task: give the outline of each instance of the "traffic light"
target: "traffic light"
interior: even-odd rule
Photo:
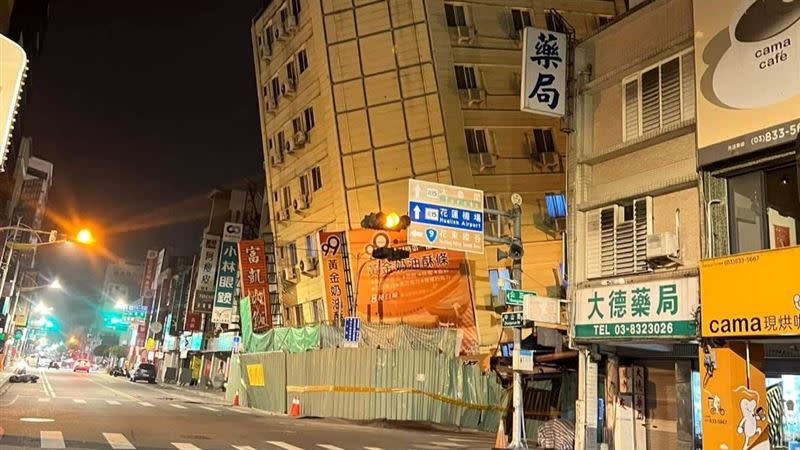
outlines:
[[[361,222],[361,227],[367,229],[387,230],[396,231],[406,229],[410,224],[410,217],[407,215],[399,215],[393,212],[388,214],[381,212],[371,213],[365,216],[364,217]]]
[[[410,253],[408,250],[398,249],[386,247],[380,247],[382,248],[377,248],[372,251],[372,257],[376,259],[385,259],[389,261],[399,261],[410,257]]]

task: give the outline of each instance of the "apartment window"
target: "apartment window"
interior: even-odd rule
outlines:
[[[477,88],[477,81],[474,67],[455,65],[455,71],[458,90],[472,89]]]
[[[305,236],[305,253],[307,258],[311,258],[315,257],[317,252],[316,245],[316,239],[315,234],[310,234]]]
[[[277,204],[279,201],[279,195],[277,191],[274,191],[272,192],[273,196],[273,201],[277,206]]]
[[[566,210],[566,204],[565,195],[562,193],[545,193],[545,201],[548,217],[554,219],[561,218],[565,218],[567,213]]]
[[[286,140],[285,136],[284,131],[279,131],[276,136],[276,139],[279,153],[283,153],[284,150],[286,146]]]
[[[554,143],[553,134],[551,129],[535,129],[532,131],[533,141],[533,147],[532,152],[535,154],[540,154],[546,152],[554,152],[556,151]]]
[[[599,29],[600,28],[606,25],[612,21],[614,17],[608,16],[596,16],[596,25]]]
[[[465,136],[467,144],[467,149],[469,154],[488,153],[488,149],[486,137],[486,131],[481,129],[471,129],[467,128],[465,131]]]
[[[304,110],[303,114],[305,119],[306,131],[309,131],[314,128],[315,124],[315,119],[314,114],[313,107],[309,107]]]
[[[734,176],[728,179],[728,196],[731,243],[731,252],[736,253],[796,246],[800,238],[798,231],[798,221],[800,221],[800,191],[798,191],[798,170],[795,165],[785,165]]]
[[[321,323],[325,321],[326,317],[324,311],[324,304],[323,299],[319,298],[321,299],[316,299],[311,302],[313,319],[315,323]]]
[[[693,51],[688,51],[659,63],[628,78],[623,81],[623,105],[624,139],[628,140],[662,128],[694,117],[694,70]]]
[[[288,245],[288,254],[290,266],[293,267],[297,265],[298,263],[297,247],[295,243],[293,242],[289,244]]]
[[[561,33],[565,33],[567,31],[560,17],[555,13],[551,11],[546,12],[546,26],[548,30]]]
[[[299,132],[304,131],[303,128],[303,122],[301,118],[297,117],[292,120],[293,127],[293,131],[295,134]]]
[[[275,104],[277,105],[281,90],[280,82],[279,77],[275,76],[277,77],[272,78],[271,83],[270,81],[271,87],[272,98]]]
[[[319,166],[315,166],[311,171],[312,185],[313,191],[315,192],[321,189],[323,184],[321,174],[321,170]]]
[[[305,196],[309,195],[309,176],[308,174],[304,174],[299,177],[299,181],[300,185],[301,195],[305,197]]]
[[[445,3],[445,12],[447,24],[449,27],[466,26],[467,24],[466,22],[465,9],[463,5],[457,5],[450,3]]]
[[[296,80],[296,72],[293,59],[291,59],[286,65],[286,74],[287,80],[291,81],[293,84]]]
[[[265,33],[267,45],[270,51],[272,50],[274,41],[272,28],[272,24],[270,22],[265,28]]]
[[[296,16],[299,14],[302,9],[301,0],[291,0],[291,9],[292,13]]]
[[[286,185],[283,189],[283,207],[284,209],[288,209],[292,203],[291,192],[290,187]]]
[[[499,215],[496,214],[484,213],[484,221],[486,232],[493,236],[499,236]],[[499,210],[499,203],[497,197],[494,195],[484,195],[484,209],[490,209]]]
[[[646,236],[652,233],[652,197],[645,197],[621,204],[613,205],[586,212],[586,256],[587,278],[597,278],[644,272],[649,270],[646,260]]]
[[[308,60],[307,53],[305,49],[301,49],[297,54],[297,58],[299,71],[301,74],[305,72],[309,65]]]
[[[267,142],[268,144],[268,150],[273,150],[273,139],[271,138],[269,138]]]
[[[279,10],[279,15],[281,22],[281,23],[285,25],[287,21],[289,13],[286,7],[283,8]]]
[[[520,34],[524,28],[532,26],[531,16],[529,10],[519,9],[512,9],[511,12],[512,19],[514,30]]]

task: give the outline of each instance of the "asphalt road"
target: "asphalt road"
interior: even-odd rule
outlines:
[[[352,449],[375,450],[467,450],[492,448],[493,437],[487,434],[470,432],[454,433],[371,427],[314,419],[299,419],[270,415],[246,408],[235,408],[217,403],[208,398],[199,397],[143,382],[134,384],[122,378],[113,378],[106,374],[78,374],[67,371],[41,370],[39,383],[33,384],[11,384],[0,398],[0,450],[52,448],[83,449],[222,450],[347,450]]]

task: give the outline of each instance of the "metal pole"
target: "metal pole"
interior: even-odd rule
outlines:
[[[521,373],[515,370],[513,373],[513,383],[512,400],[513,409],[512,440],[509,445],[509,448],[516,449],[526,449],[527,445],[523,437],[524,433],[524,414]],[[521,226],[521,209],[519,205],[514,205],[511,210],[510,218],[512,223],[512,242],[522,245]],[[518,289],[522,289],[522,262],[520,258],[512,258],[512,275],[517,284]],[[521,328],[514,327],[513,331],[514,353],[519,356],[521,348]],[[515,311],[522,310],[518,305],[511,308]]]
[[[13,246],[9,246],[8,252],[3,252],[2,277],[0,277],[0,296],[4,290],[4,289],[13,254]],[[14,232],[11,238],[12,242],[16,241],[18,230],[22,217],[18,217],[16,228],[14,228]],[[9,314],[6,326],[6,330],[10,330],[10,324],[13,320],[14,311],[9,310]],[[8,244],[7,240],[3,245],[5,248]],[[8,294],[10,299],[12,292]]]

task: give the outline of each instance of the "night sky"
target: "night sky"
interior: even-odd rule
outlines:
[[[25,134],[33,137],[33,153],[54,163],[54,182],[48,206],[51,227],[64,229],[89,223],[99,234],[98,249],[89,251],[61,246],[40,249],[36,268],[58,277],[69,289],[62,299],[51,297],[53,303],[69,301],[90,304],[101,286],[106,261],[115,257],[142,260],[148,248],[172,245],[181,254],[193,254],[198,246],[209,206],[206,196],[212,189],[248,178],[257,179],[263,171],[257,103],[249,26],[264,0],[183,0],[128,2],[52,0],[43,53],[31,68],[29,88],[30,104],[25,117]]]

